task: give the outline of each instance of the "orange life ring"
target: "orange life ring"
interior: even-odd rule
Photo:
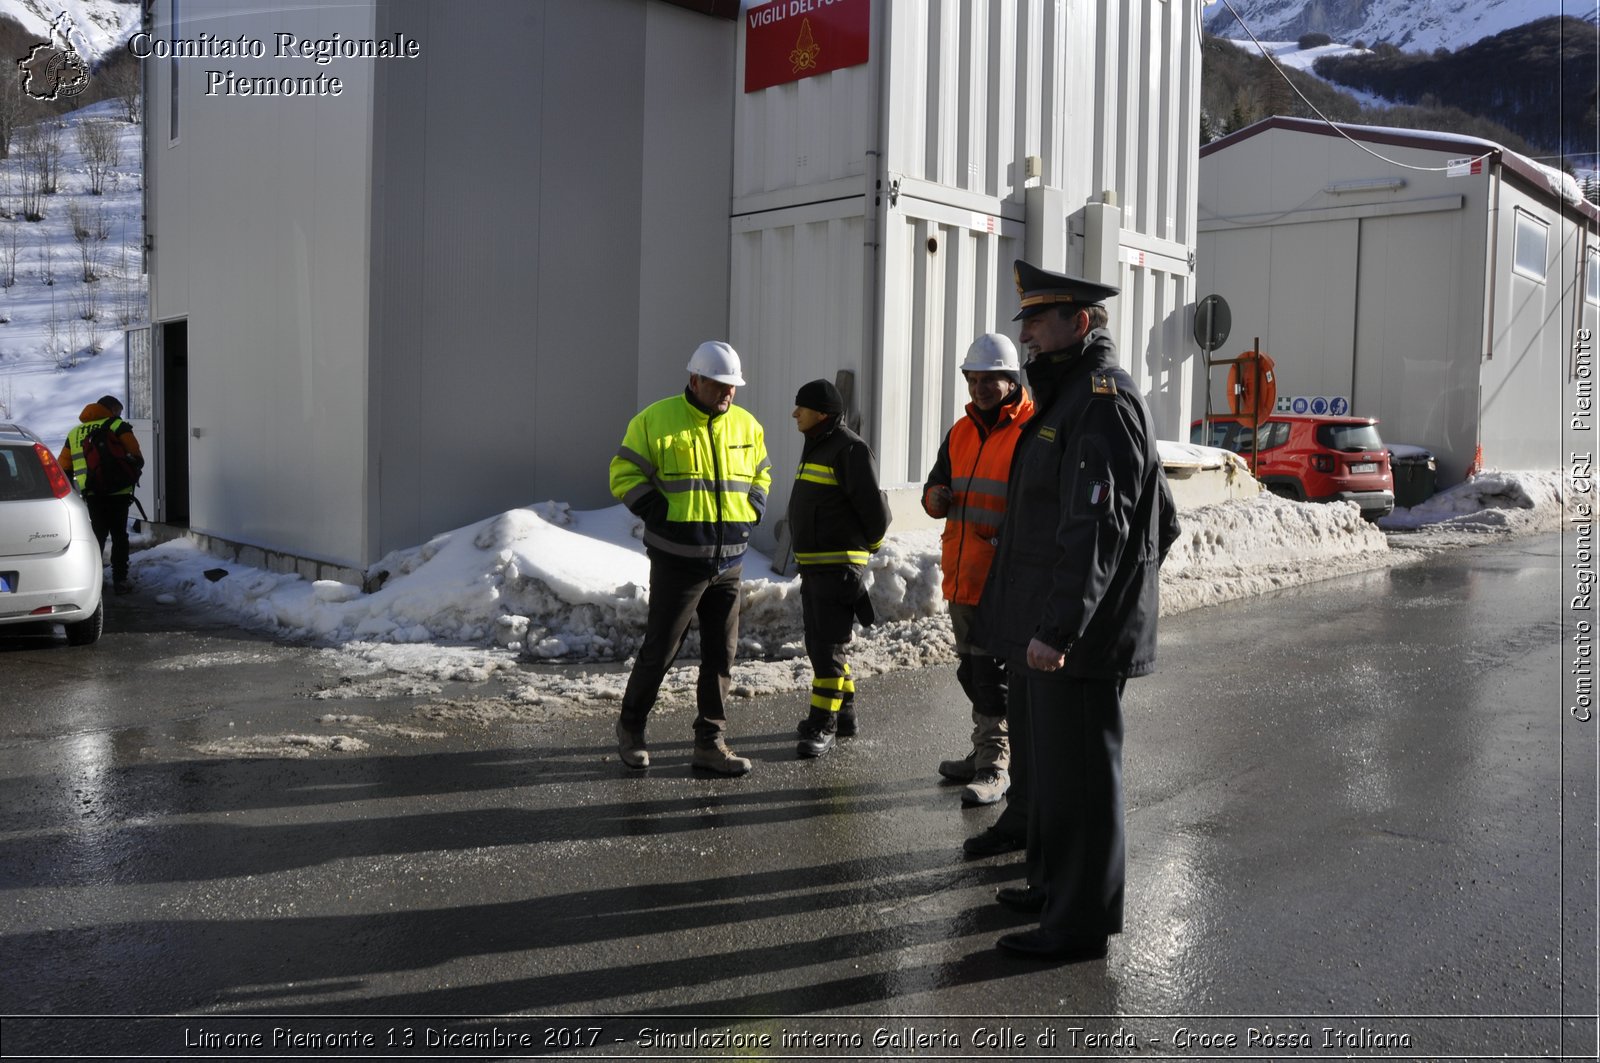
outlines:
[[[1245,424],[1253,426],[1269,418],[1274,411],[1277,395],[1273,360],[1264,353],[1246,351],[1230,366],[1227,381],[1227,395],[1229,411]]]

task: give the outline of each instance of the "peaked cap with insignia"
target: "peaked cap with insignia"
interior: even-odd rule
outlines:
[[[1019,320],[1054,306],[1068,305],[1082,307],[1098,304],[1121,293],[1118,287],[1041,269],[1021,260],[1014,262],[1014,275],[1019,296],[1021,308],[1012,320]]]

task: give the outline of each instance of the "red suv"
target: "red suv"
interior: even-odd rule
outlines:
[[[1252,471],[1269,491],[1294,500],[1318,502],[1340,500],[1355,502],[1369,521],[1388,515],[1394,509],[1394,485],[1388,453],[1372,418],[1323,416],[1276,416],[1261,424],[1258,444],[1254,428],[1229,415],[1212,416],[1208,438],[1203,421],[1192,422],[1191,443],[1232,450],[1250,461],[1254,442],[1259,452],[1259,465]]]

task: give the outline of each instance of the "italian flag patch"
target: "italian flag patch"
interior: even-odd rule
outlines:
[[[1096,480],[1090,482],[1088,492],[1088,501],[1091,506],[1098,506],[1105,502],[1111,493],[1111,485],[1105,481]]]

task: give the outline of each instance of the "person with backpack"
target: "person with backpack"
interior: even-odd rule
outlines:
[[[107,395],[83,407],[79,424],[70,431],[57,460],[72,479],[87,505],[93,530],[103,555],[108,536],[112,542],[111,560],[114,592],[119,595],[130,593],[128,519],[134,491],[145,463],[140,447],[129,423],[121,419],[122,403],[113,396]]]

